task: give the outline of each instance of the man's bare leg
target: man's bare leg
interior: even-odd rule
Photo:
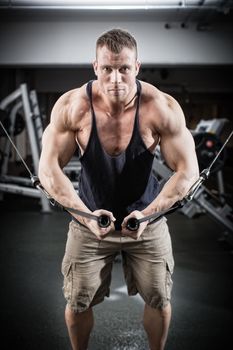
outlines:
[[[154,309],[147,305],[146,304],[144,310],[143,323],[144,327],[147,334],[150,347],[150,350],[163,350],[165,346],[166,341],[171,318],[171,307],[170,302],[167,306],[162,309]]]
[[[94,321],[93,312],[91,308],[85,311],[80,313],[76,313],[71,310],[67,304],[65,311],[65,319],[72,347],[73,350],[87,350],[89,338],[92,329],[94,324]]]

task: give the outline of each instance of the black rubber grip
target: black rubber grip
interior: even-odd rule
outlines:
[[[109,216],[105,214],[101,215],[100,215],[97,220],[98,221],[98,225],[102,228],[106,228],[110,226],[111,222],[111,220]]]
[[[140,221],[136,218],[132,218],[128,219],[128,220],[126,224],[126,228],[131,231],[137,231],[140,225]]]

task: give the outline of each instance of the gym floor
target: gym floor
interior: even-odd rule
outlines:
[[[1,293],[1,341],[5,343],[4,350],[20,349],[29,350],[71,350],[64,320],[64,311],[65,303],[62,293],[62,278],[60,267],[65,245],[69,216],[59,210],[48,214],[42,214],[37,200],[13,195],[4,195],[4,201],[0,201],[1,219],[0,229]],[[172,238],[175,262],[173,297],[173,312],[166,350],[219,350],[231,348],[233,319],[233,285],[232,276],[233,266],[232,245],[223,239],[224,228],[206,214],[194,219],[190,219],[177,212],[167,217]],[[148,350],[147,342],[141,322],[143,303],[139,296],[127,297],[119,256],[114,265],[110,299],[106,298],[104,302],[94,308],[95,318],[95,327],[90,339],[89,350]]]

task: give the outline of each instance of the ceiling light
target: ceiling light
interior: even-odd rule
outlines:
[[[221,6],[222,0],[207,0],[203,1],[197,0],[66,0],[9,0],[0,0],[0,7],[13,8],[21,8],[60,9],[105,9],[109,10],[120,9],[146,9],[161,9],[194,8],[215,8]]]

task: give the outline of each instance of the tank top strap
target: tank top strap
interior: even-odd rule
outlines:
[[[135,116],[133,131],[133,138],[137,135],[140,139],[139,122],[139,110],[141,95],[141,84],[138,79],[137,81],[136,79],[137,91],[137,100]]]
[[[136,78],[137,92],[137,93],[141,94],[141,84],[139,80],[137,79]]]
[[[136,113],[136,119],[138,124],[139,114],[139,108],[141,96],[141,84],[138,79],[137,81],[136,79],[137,91],[137,95],[138,99],[137,100],[136,111],[135,115]]]
[[[89,80],[86,86],[86,91],[87,95],[89,98],[91,104],[91,108],[93,108],[92,103],[92,84],[94,80],[90,80],[90,82]]]
[[[89,99],[91,108],[92,122],[92,127],[93,125],[92,130],[93,128],[94,126],[94,129],[96,129],[96,125],[95,114],[93,106],[92,95],[92,85],[94,81],[95,80],[90,80],[87,84],[86,88],[86,92]]]

